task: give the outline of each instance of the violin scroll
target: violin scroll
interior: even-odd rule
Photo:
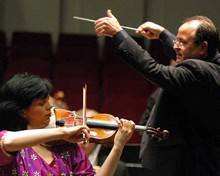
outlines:
[[[161,132],[160,127],[155,128],[151,126],[148,126],[147,129],[147,133],[151,138],[152,139],[159,143],[167,139],[168,139],[169,135],[170,134],[168,130],[164,130],[162,131]]]

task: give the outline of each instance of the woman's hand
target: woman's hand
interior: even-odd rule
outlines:
[[[82,141],[86,143],[88,142],[90,138],[89,129],[87,126],[74,126],[72,127],[59,127],[62,129],[63,133],[63,140],[65,140],[65,141],[73,143],[82,142]]]
[[[113,176],[116,168],[117,168],[118,162],[120,158],[123,151],[124,147],[127,142],[131,137],[134,131],[135,126],[134,122],[130,120],[121,119],[119,120],[116,116],[116,120],[118,124],[118,129],[115,135],[114,140],[114,145],[112,149],[107,158],[97,173],[96,176],[102,176],[104,175]]]
[[[135,125],[135,123],[133,121],[124,119],[120,119],[116,117],[116,121],[117,121],[119,127],[114,139],[114,145],[120,148],[123,147],[132,136],[134,131]]]

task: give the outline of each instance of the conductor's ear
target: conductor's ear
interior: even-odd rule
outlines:
[[[208,43],[205,41],[203,41],[200,45],[201,49],[200,50],[200,55],[203,55],[207,53],[208,51]]]

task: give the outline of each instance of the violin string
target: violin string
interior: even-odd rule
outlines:
[[[87,18],[80,17],[76,16],[73,16],[74,19],[85,21],[89,22],[93,22],[93,24],[96,20],[91,19]],[[139,29],[131,27],[125,26],[123,26],[121,25],[122,28],[131,30],[135,31]]]

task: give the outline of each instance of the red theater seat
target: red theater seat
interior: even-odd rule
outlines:
[[[15,74],[27,72],[27,73],[36,74],[47,78],[51,78],[50,77],[52,58],[52,46],[51,35],[48,33],[25,32],[24,32],[14,32],[12,36],[12,39],[9,50],[8,65],[6,70],[4,74],[4,79],[7,79]]]
[[[110,113],[116,116],[122,117],[124,118],[133,120],[137,124],[138,124],[141,116],[145,109],[146,105],[147,98],[151,91],[152,87],[150,83],[130,66],[119,57],[116,52],[116,48],[113,43],[111,38],[106,38],[103,53],[103,92],[102,111]],[[135,133],[130,141],[132,143],[139,143],[140,141],[138,134],[139,133]],[[144,47],[143,38],[135,37],[134,38],[140,45]]]
[[[98,106],[98,59],[99,61],[98,54],[98,46],[97,37],[94,35],[65,34],[60,34],[57,49],[55,61],[54,74],[53,85],[54,83],[55,90],[62,90],[65,92],[67,104],[69,105],[70,109],[75,110],[81,109],[83,104],[82,102],[83,92],[83,88],[86,83],[87,85],[87,107],[97,110]]]

